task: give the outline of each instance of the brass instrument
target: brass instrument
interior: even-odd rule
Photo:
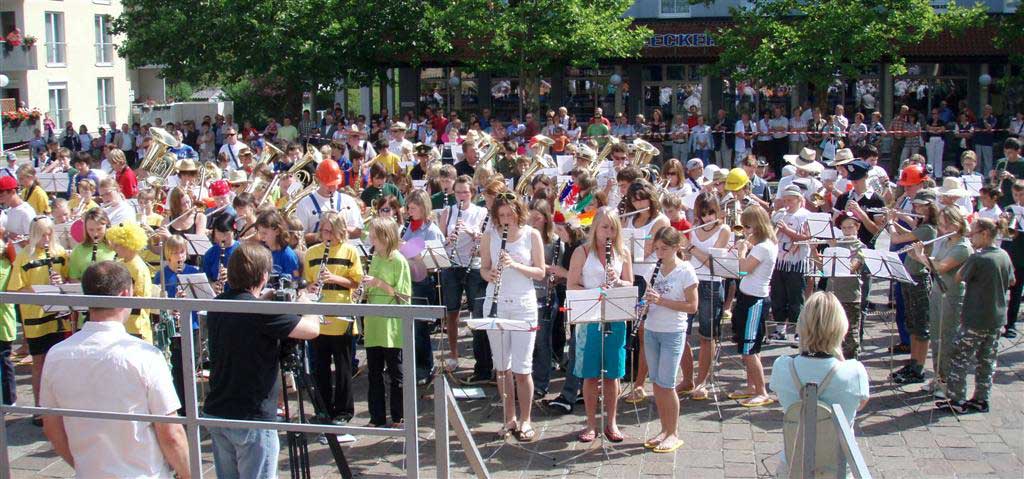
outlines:
[[[203,163],[199,171],[199,183],[200,187],[207,186],[209,182],[215,181],[221,179],[223,175],[221,170],[213,161],[209,161]]]
[[[605,160],[610,155],[612,147],[620,143],[618,138],[609,135],[608,140],[604,147],[591,162],[586,171],[592,176],[596,176],[601,166]]]
[[[306,152],[300,160],[292,165],[286,172],[286,174],[293,176],[304,185],[308,185],[314,181],[310,174],[303,169],[310,163],[320,163],[322,160],[322,154],[314,147],[307,145]]]
[[[1008,207],[1001,215],[998,224],[998,233],[1002,238],[1010,240],[1015,240],[1020,232],[1020,226],[1018,223],[1017,214]]]
[[[252,166],[253,172],[260,166],[265,164],[270,165],[272,164],[278,156],[283,156],[284,152],[270,141],[264,141],[264,145],[256,162]]]
[[[150,147],[139,164],[138,169],[145,170],[152,174],[152,168],[158,161],[162,161],[169,149],[178,147],[179,143],[175,136],[172,135],[164,129],[157,127],[150,127],[149,132],[153,144]]]
[[[500,152],[502,148],[502,145],[490,135],[485,133],[480,133],[478,143],[487,143],[487,149],[482,153],[479,156],[478,164],[486,165],[486,164],[490,163],[492,167],[497,168],[497,156]],[[475,147],[475,144],[470,147]]]
[[[549,168],[554,166],[546,162],[547,150],[554,144],[554,140],[544,135],[539,135],[539,134],[533,137],[534,143],[529,150],[530,151],[529,155],[532,160],[540,163]]]
[[[810,203],[817,208],[821,208],[825,203],[825,195],[821,192],[825,190],[825,186],[816,191],[811,195]]]
[[[660,154],[660,150],[648,142],[639,138],[633,140],[632,144],[635,150],[635,155],[631,164],[638,167],[645,167],[656,157]]]
[[[301,190],[290,198],[282,210],[286,216],[292,214],[294,212],[301,200],[308,196],[318,189],[319,185],[316,181]]]

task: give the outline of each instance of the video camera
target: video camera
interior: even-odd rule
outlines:
[[[294,279],[290,274],[278,274],[272,276],[268,281],[268,286],[273,288],[272,301],[279,302],[294,302],[298,296],[298,290],[301,289],[303,281]],[[289,338],[282,340],[279,355],[279,359],[282,369],[291,371],[300,370],[302,366],[302,348],[304,348],[304,342],[299,340]]]

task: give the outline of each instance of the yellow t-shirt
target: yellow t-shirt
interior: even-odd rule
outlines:
[[[50,285],[49,265],[63,277],[67,276],[68,263],[67,258],[67,251],[57,244],[52,246],[53,251],[50,261],[46,261],[46,256],[43,250],[39,248],[30,253],[27,249],[21,251],[16,257],[6,291],[15,292],[36,285]],[[55,318],[45,322],[35,321],[48,316],[41,305],[19,305],[26,338],[34,339],[42,337],[52,333],[71,330],[71,321],[64,322],[59,321]]]
[[[76,196],[69,201],[68,205],[68,209],[73,213],[78,212],[78,209],[82,201],[81,197]],[[98,206],[98,204],[91,198],[84,204],[86,205],[79,211],[83,213],[88,211]]]
[[[332,244],[327,261],[327,268],[332,274],[345,277],[357,283],[361,281],[363,275],[360,257],[355,248],[347,243]],[[316,283],[324,256],[324,244],[320,243],[309,248],[306,254],[306,264],[303,275],[304,279],[310,284]],[[351,303],[350,290],[331,284],[325,284],[322,291],[322,303]],[[350,322],[341,320],[337,317],[325,317],[326,324],[321,325],[320,333],[324,335],[341,335],[348,334]],[[354,327],[353,331],[358,334],[358,327]]]
[[[47,215],[51,213],[48,194],[39,185],[34,185],[27,190],[23,199],[30,204],[36,212],[37,215]]]
[[[146,215],[144,219],[144,223],[149,226],[155,229],[161,226],[165,220],[165,216],[155,213],[151,213]]]
[[[397,174],[400,168],[399,162],[400,158],[389,151],[385,150],[372,160],[380,164],[384,167],[388,174]]]
[[[126,261],[122,258],[118,258],[127,268],[133,280],[134,296],[139,297],[153,297],[154,289],[152,283],[150,270],[146,263],[140,255],[136,255],[130,260]],[[128,333],[140,336],[150,344],[153,340],[152,329],[148,309],[134,310],[126,322],[125,327]]]

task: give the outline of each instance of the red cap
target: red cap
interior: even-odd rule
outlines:
[[[561,211],[556,211],[553,216],[553,222],[556,224],[562,224],[566,223],[566,219]]]
[[[209,187],[210,194],[215,197],[227,195],[230,191],[230,187],[227,181],[223,180],[218,180],[211,183]]]
[[[898,184],[901,186],[911,186],[919,184],[927,178],[923,167],[914,163],[913,165],[908,166],[902,170]]]
[[[18,183],[16,179],[10,176],[4,176],[0,178],[0,191],[18,190]]]

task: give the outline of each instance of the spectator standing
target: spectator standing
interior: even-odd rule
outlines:
[[[987,175],[992,168],[994,159],[993,154],[994,135],[993,131],[998,125],[998,120],[993,114],[991,105],[984,105],[982,115],[978,118],[973,136],[974,148],[980,163],[980,171],[983,175]]]
[[[942,118],[942,114],[939,108],[933,108],[931,112],[931,117],[928,121],[925,130],[922,135],[925,145],[928,162],[931,166],[932,172],[936,177],[940,177],[943,167],[943,160],[945,144],[944,136],[947,130],[946,125],[948,124]]]

